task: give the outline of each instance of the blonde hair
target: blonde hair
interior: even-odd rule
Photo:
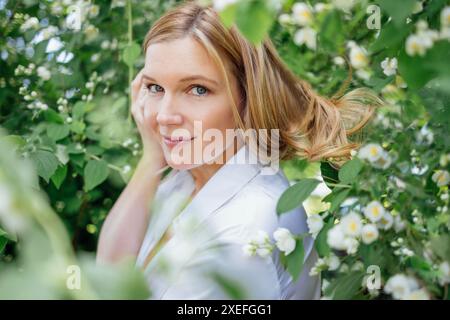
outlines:
[[[368,123],[376,107],[382,105],[382,100],[374,93],[366,88],[358,88],[342,95],[345,86],[331,98],[326,98],[316,93],[307,82],[295,75],[280,58],[271,40],[267,37],[258,45],[254,45],[241,34],[234,24],[229,29],[223,25],[218,14],[209,6],[203,6],[193,1],[186,2],[170,10],[156,21],[145,37],[143,46],[145,52],[149,44],[174,40],[190,36],[202,45],[219,67],[225,79],[228,94],[232,96],[228,74],[232,74],[238,82],[243,112],[241,114],[234,102],[232,107],[237,127],[244,130],[249,129],[279,129],[279,156],[282,161],[296,157],[305,158],[312,162],[326,159],[338,166],[350,158],[351,150],[359,148],[360,142],[350,141],[348,136],[353,135]]]

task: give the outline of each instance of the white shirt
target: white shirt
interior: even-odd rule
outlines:
[[[187,206],[182,209],[185,202],[194,189],[194,181],[189,171],[173,170],[159,185],[154,198],[150,222],[136,262],[137,267],[142,267],[146,257],[162,236],[167,228],[171,228],[173,236],[156,254],[144,270],[152,293],[151,299],[318,299],[320,295],[320,277],[308,275],[318,258],[313,245],[313,239],[309,236],[304,239],[305,255],[304,266],[298,280],[294,282],[279,260],[279,252],[276,248],[270,257],[264,258],[257,256],[247,257],[241,248],[260,230],[266,231],[273,241],[273,232],[279,227],[285,227],[295,234],[307,233],[306,216],[303,206],[278,216],[276,212],[276,203],[283,192],[290,184],[281,169],[275,175],[265,175],[260,171],[263,167],[259,162],[255,164],[243,164],[243,159],[249,151],[248,146],[244,146],[213,175]],[[233,295],[222,285],[223,281],[242,294]]]

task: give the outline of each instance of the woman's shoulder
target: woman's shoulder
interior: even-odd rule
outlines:
[[[280,220],[276,210],[278,201],[283,192],[289,187],[289,182],[281,171],[273,175],[266,175],[258,174],[248,183],[214,215],[213,219],[222,230],[228,227],[233,227],[239,229],[241,233],[251,234],[259,230],[263,230],[270,234],[280,226]],[[294,223],[305,224],[301,220],[306,220],[301,213],[303,208],[298,208],[287,214],[295,214],[300,220]]]

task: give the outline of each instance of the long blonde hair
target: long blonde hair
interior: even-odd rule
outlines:
[[[203,6],[193,1],[186,2],[170,10],[157,20],[146,35],[143,46],[145,51],[150,44],[178,39],[189,36],[198,41],[207,51],[219,67],[225,79],[228,95],[232,95],[230,87],[229,75],[233,75],[238,82],[243,113],[239,113],[237,106],[234,103],[232,107],[237,127],[244,130],[249,129],[279,129],[279,156],[282,161],[296,157],[305,158],[311,161],[328,160],[338,166],[350,158],[351,150],[359,148],[360,142],[350,141],[349,137],[365,126],[373,114],[376,107],[382,105],[382,100],[374,93],[366,88],[358,88],[342,95],[341,93],[345,88],[331,98],[326,98],[316,93],[307,82],[295,75],[280,58],[271,40],[267,37],[258,45],[254,45],[241,34],[235,25],[227,28],[223,25],[218,14],[209,6]]]

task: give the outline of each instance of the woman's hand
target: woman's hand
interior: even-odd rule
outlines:
[[[146,91],[142,84],[142,80],[143,70],[141,70],[134,79],[131,85],[132,95],[131,112],[135,121],[142,140],[143,148],[143,155],[140,162],[149,165],[154,165],[154,169],[160,169],[166,166],[167,164],[164,157],[162,149],[150,125],[150,113],[146,104]]]

